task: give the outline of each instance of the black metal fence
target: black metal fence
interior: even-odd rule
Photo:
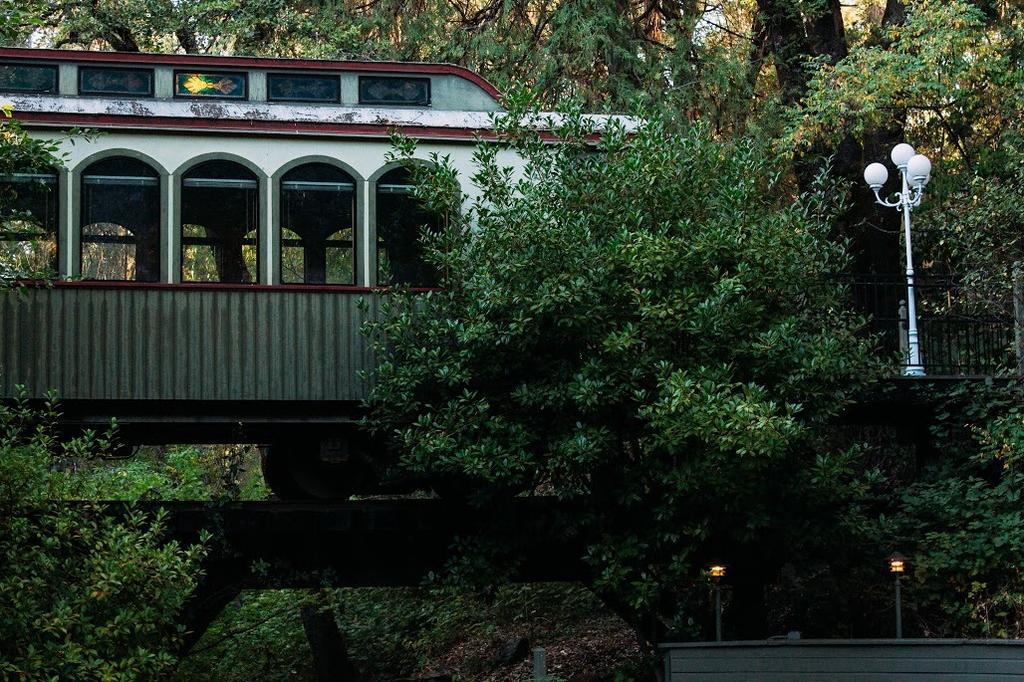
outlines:
[[[914,285],[922,360],[927,374],[935,376],[998,375],[1016,371],[1019,361],[1015,348],[1015,323],[1012,297],[1008,294],[1004,300],[992,300],[965,286],[953,277],[917,276]],[[878,334],[883,352],[907,365],[907,284],[904,275],[851,275],[843,278],[847,282],[849,295],[856,310],[871,315],[871,330]]]

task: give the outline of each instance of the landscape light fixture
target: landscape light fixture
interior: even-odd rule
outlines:
[[[905,573],[906,565],[906,558],[898,552],[894,552],[888,559],[889,570],[895,577],[895,613],[896,639],[902,639],[901,593],[901,577]]]
[[[726,566],[721,564],[716,563],[709,566],[706,572],[712,581],[715,601],[715,633],[717,642],[722,642],[722,618],[721,597],[720,580],[726,576]]]
[[[903,212],[907,292],[908,342],[908,356],[904,376],[924,376],[925,372],[921,358],[915,298],[911,235],[911,210],[921,204],[923,189],[930,179],[932,164],[926,156],[917,153],[911,145],[901,142],[892,149],[890,158],[899,171],[901,178],[901,190],[889,200],[881,198],[880,191],[890,176],[888,170],[882,163],[873,163],[867,166],[864,172],[864,180],[874,193],[878,204],[891,208],[895,208]]]

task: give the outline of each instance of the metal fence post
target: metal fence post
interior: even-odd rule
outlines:
[[[540,646],[532,649],[533,657],[533,667],[532,680],[535,682],[543,682],[547,679],[546,660],[546,650]]]
[[[1012,276],[1013,280],[1012,284],[1014,315],[1014,336],[1018,375],[1024,377],[1024,263],[1016,261],[1013,267]]]

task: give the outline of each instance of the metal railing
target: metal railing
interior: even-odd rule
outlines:
[[[1012,296],[1008,293],[1005,300],[991,300],[966,287],[953,276],[919,276],[914,279],[922,357],[926,373],[932,376],[998,375],[1019,372],[1021,367],[1018,327],[1024,320],[1015,320]],[[879,338],[882,352],[906,364],[907,354],[907,284],[903,275],[848,275],[842,278],[847,284],[852,304],[857,311],[870,315],[870,328]]]

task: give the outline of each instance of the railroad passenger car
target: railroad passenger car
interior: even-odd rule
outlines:
[[[432,220],[411,197],[407,170],[386,160],[392,130],[417,138],[424,160],[432,152],[447,154],[467,178],[475,134],[486,133],[501,105],[496,89],[468,69],[442,64],[327,61],[0,48],[0,99],[37,138],[61,140],[66,167],[0,176],[0,190],[18,198],[0,222],[0,249],[28,265],[51,268],[57,282],[0,298],[0,397],[11,398],[20,383],[36,398],[53,388],[61,398],[67,427],[100,426],[117,416],[125,442],[254,442],[268,444],[268,471],[278,471],[275,487],[291,495],[336,495],[358,489],[371,448],[353,429],[367,387],[359,373],[373,362],[358,327],[378,306],[379,288],[397,283],[430,288],[436,283],[420,258],[417,231]],[[345,473],[346,486],[323,486],[325,469]],[[66,131],[78,127],[96,132],[69,142]]]

